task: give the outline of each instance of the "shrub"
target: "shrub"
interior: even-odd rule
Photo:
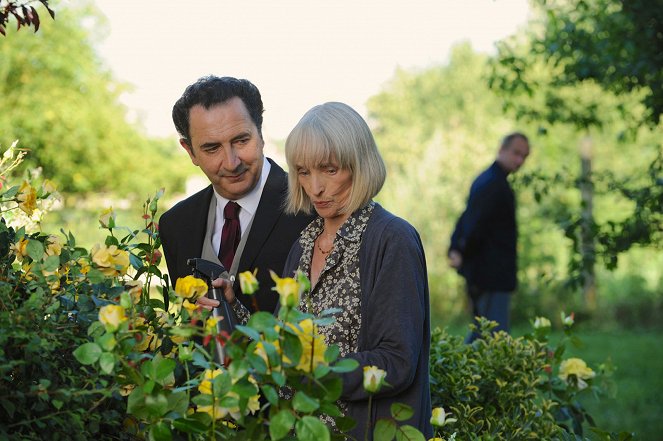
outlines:
[[[431,388],[434,407],[445,407],[455,420],[441,427],[440,434],[454,440],[456,436],[464,440],[580,440],[589,439],[612,440],[629,440],[633,435],[626,433],[608,433],[595,426],[592,418],[578,402],[578,397],[588,393],[601,394],[605,388],[599,386],[602,381],[609,381],[610,370],[605,365],[596,373],[579,358],[564,359],[566,345],[578,342],[572,334],[573,316],[562,316],[565,335],[554,347],[549,340],[551,322],[541,316],[534,321],[534,332],[522,337],[514,338],[503,332],[490,332],[497,323],[480,320],[481,338],[468,345],[463,342],[463,337],[450,335],[444,330],[436,329],[432,336],[431,359]],[[587,426],[593,438],[588,438]]]

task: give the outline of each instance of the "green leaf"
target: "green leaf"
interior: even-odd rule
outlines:
[[[172,441],[172,435],[169,426],[165,422],[161,421],[151,426],[149,434],[149,441]]]
[[[43,243],[37,240],[32,239],[28,239],[28,242],[26,246],[26,251],[29,257],[30,257],[35,261],[40,261],[44,253],[44,248]]]
[[[413,416],[414,412],[412,407],[401,403],[393,403],[390,408],[391,413],[392,417],[398,421],[404,421],[409,419]]]
[[[277,321],[273,314],[261,311],[253,314],[247,324],[248,326],[253,328],[259,332],[268,329],[273,329],[277,325]]]
[[[169,378],[174,371],[176,364],[175,360],[168,358],[161,358],[161,356],[157,356],[153,361],[154,365],[154,375],[153,379],[161,384]]]
[[[334,344],[329,346],[325,352],[324,356],[324,360],[328,363],[330,364],[334,362],[338,358],[340,351],[338,345]]]
[[[130,394],[127,401],[127,413],[135,416],[140,419],[148,418],[148,414],[145,401],[145,392],[142,387],[138,386]]]
[[[360,364],[356,360],[352,359],[344,359],[330,367],[332,371],[338,373],[344,373],[351,372],[358,368]]]
[[[250,338],[252,340],[256,341],[260,340],[261,337],[259,332],[254,329],[250,327],[241,325],[237,325],[235,329],[239,331],[243,334]]]
[[[104,351],[112,351],[116,345],[117,341],[113,333],[105,333],[95,340],[101,346]],[[101,322],[96,322],[99,323]]]
[[[64,403],[61,401],[56,399],[52,399],[54,400],[51,400],[51,404],[58,410],[61,409]]]
[[[89,342],[91,343],[86,343],[77,348],[73,353],[75,357],[81,364],[86,365],[90,365],[96,362],[99,358],[102,352],[101,348],[98,344]]]
[[[288,409],[284,409],[275,414],[270,420],[269,429],[270,438],[273,440],[278,440],[286,436],[292,429],[294,425],[296,419],[292,412]]]
[[[256,385],[250,382],[247,378],[243,378],[235,383],[232,387],[232,391],[236,392],[241,398],[249,398],[257,394],[258,390]]]
[[[315,379],[319,379],[327,375],[331,370],[332,369],[328,366],[323,364],[321,364],[317,366],[316,367],[313,374]]]
[[[279,395],[273,387],[269,385],[263,385],[261,388],[263,396],[268,400],[270,404],[274,405],[274,406],[278,404],[279,399]]]
[[[173,427],[178,430],[187,433],[202,433],[207,432],[208,428],[208,424],[206,424],[201,421],[196,420],[192,418],[180,418],[173,421]]]
[[[51,255],[53,256],[49,256],[45,259],[44,260],[42,269],[49,272],[53,272],[59,268],[60,264],[60,257],[56,255]]]
[[[321,422],[319,418],[311,416],[304,416],[296,423],[295,428],[298,441],[330,441],[330,433],[328,428],[325,424]]]
[[[173,391],[167,396],[169,405],[169,409],[182,415],[186,414],[188,407],[189,401],[187,392],[175,392]]]
[[[426,441],[426,439],[420,431],[414,427],[409,425],[403,425],[398,428],[396,432],[396,441]]]
[[[156,394],[148,395],[145,398],[145,404],[148,414],[154,417],[160,417],[164,415],[168,410],[168,400],[164,393],[161,392]]]
[[[97,284],[102,283],[105,279],[105,275],[98,270],[94,268],[91,268],[87,274],[87,277],[92,284]]]
[[[105,352],[100,355],[99,361],[101,370],[106,374],[110,374],[113,372],[115,365],[115,357],[113,353],[109,352]]]
[[[376,424],[374,430],[373,435],[375,441],[389,441],[393,440],[397,430],[397,424],[393,420],[385,419],[379,419]]]
[[[305,392],[301,391],[297,391],[292,401],[293,409],[299,412],[306,413],[310,413],[318,409],[320,405],[319,400],[308,396]]]

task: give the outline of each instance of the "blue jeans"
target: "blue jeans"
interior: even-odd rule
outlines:
[[[485,317],[486,319],[494,321],[499,325],[491,332],[496,332],[502,330],[509,333],[509,316],[511,293],[504,291],[481,291],[470,296],[473,310],[474,324],[478,326],[477,316]],[[481,336],[478,332],[470,332],[465,339],[465,343],[470,343]]]

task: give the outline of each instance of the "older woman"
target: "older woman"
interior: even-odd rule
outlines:
[[[408,423],[420,429],[427,437],[431,436],[430,420],[431,406],[429,388],[429,296],[424,250],[418,234],[410,224],[390,213],[372,200],[382,187],[386,174],[385,167],[370,130],[361,116],[350,107],[342,103],[329,102],[315,107],[306,113],[289,135],[286,142],[286,155],[289,171],[289,195],[287,209],[290,213],[315,211],[318,216],[301,234],[300,239],[293,245],[284,269],[284,275],[292,275],[298,268],[308,275],[312,283],[310,300],[302,299],[301,308],[311,305],[310,313],[319,314],[325,309],[337,307],[342,310],[333,325],[320,329],[329,344],[338,344],[342,356],[357,360],[361,367],[374,365],[388,372],[386,380],[391,386],[374,395],[372,420],[389,415],[391,403],[400,402],[412,406],[416,412]],[[344,376],[342,400],[347,404],[346,412],[359,423],[353,434],[359,439],[363,437],[365,427],[368,395],[362,387],[363,369],[358,369]]]
[[[386,371],[388,387],[384,387],[373,396],[371,426],[380,418],[389,416],[391,403],[406,403],[414,409],[413,417],[404,423],[417,427],[428,439],[433,435],[430,424],[431,408],[429,385],[429,354],[430,342],[429,295],[424,250],[418,233],[410,224],[392,214],[373,201],[385,181],[386,170],[370,130],[361,116],[345,103],[330,102],[315,107],[308,111],[290,133],[286,142],[286,157],[289,169],[289,194],[286,210],[291,213],[317,213],[317,218],[305,228],[291,250],[284,269],[284,276],[292,276],[298,268],[310,277],[312,287],[309,296],[301,299],[300,309],[317,315],[328,308],[341,308],[334,324],[319,329],[328,344],[338,344],[341,356],[359,361],[360,368],[344,375],[341,408],[358,423],[350,435],[363,440],[367,422],[368,394],[363,387],[363,366],[375,366]]]

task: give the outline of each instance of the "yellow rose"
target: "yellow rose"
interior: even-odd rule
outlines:
[[[259,284],[256,278],[257,270],[253,271],[255,272],[246,271],[239,274],[240,287],[243,294],[249,295],[253,294],[258,290]]]
[[[17,196],[17,200],[19,208],[23,211],[29,216],[31,216],[36,208],[36,190],[26,181],[24,181],[19,189]]]
[[[140,280],[132,280],[125,283],[125,287],[128,291],[131,297],[134,304],[138,304],[141,298],[143,289],[143,282]]]
[[[365,366],[363,369],[363,386],[366,391],[370,393],[374,393],[379,391],[385,380],[387,372],[375,366]]]
[[[60,256],[63,245],[61,240],[59,236],[53,235],[48,235],[47,241],[46,254],[49,256]]]
[[[247,403],[245,416],[249,413],[253,414],[260,409],[259,395],[255,394],[249,398]],[[228,409],[229,414],[236,420],[240,419],[242,415],[241,415],[239,406],[235,406]],[[233,397],[239,399],[239,395],[235,392],[231,391],[226,395],[229,397]],[[257,384],[256,380],[251,376],[247,377],[251,383],[257,386]],[[233,380],[233,384],[236,382]],[[257,387],[256,388],[257,393]]]
[[[203,374],[203,380],[198,387],[199,393],[211,395],[213,391],[213,385],[212,383],[215,377],[223,373],[223,369],[216,369],[214,370],[206,369]]]
[[[443,407],[437,407],[432,410],[432,416],[430,421],[432,425],[436,426],[441,427],[447,424],[457,421],[457,419],[453,418],[447,418],[452,415],[446,413]]]
[[[180,278],[176,281],[175,292],[178,296],[194,301],[208,291],[207,283],[203,280],[190,275],[183,278]]]
[[[213,419],[218,420],[224,418],[228,415],[228,409],[220,406],[214,405],[201,405],[197,407],[197,411],[202,413],[206,413],[210,415]]]
[[[92,260],[103,274],[107,276],[112,277],[125,274],[130,264],[128,251],[118,249],[116,245],[107,246],[96,244],[91,251]]]
[[[115,220],[116,216],[114,212],[112,206],[110,208],[103,210],[99,218],[99,222],[103,228],[115,228]]]
[[[299,338],[302,348],[302,354],[297,369],[306,372],[311,372],[319,365],[325,363],[324,357],[327,347],[322,336],[317,332],[317,328],[311,319],[305,319],[299,323],[299,329],[289,323],[289,325],[295,332]]]
[[[560,365],[558,377],[564,381],[571,385],[577,385],[578,389],[583,389],[588,386],[585,380],[587,380],[595,377],[595,372],[590,368],[586,364],[582,359],[576,358],[570,358],[563,361]]]
[[[280,278],[272,271],[270,271],[271,277],[275,283],[275,287],[273,288],[280,296],[280,303],[282,307],[292,308],[297,306],[299,302],[299,285],[294,278]]]
[[[27,248],[28,240],[24,237],[18,242],[14,244],[13,243],[12,249],[18,260],[22,262],[23,258],[27,256]]]
[[[119,305],[110,304],[102,307],[99,311],[99,321],[106,326],[107,330],[113,331],[117,330],[121,323],[127,320],[124,309]]]
[[[189,302],[189,300],[185,298],[182,304],[182,305],[190,314],[197,310],[199,308],[197,304]]]

